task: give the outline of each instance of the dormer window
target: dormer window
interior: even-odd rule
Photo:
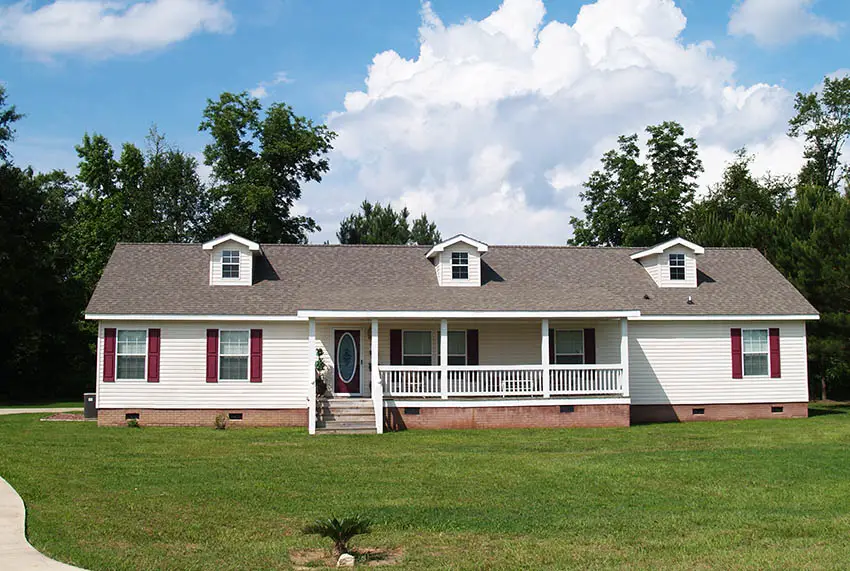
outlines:
[[[452,280],[469,280],[469,257],[467,252],[452,252],[451,256],[452,270]]]
[[[685,280],[685,255],[682,253],[673,253],[669,255],[669,262],[670,280]]]
[[[240,252],[237,250],[223,250],[222,253],[222,265],[221,263],[222,278],[227,279],[238,279],[240,276],[239,272],[240,264]]]

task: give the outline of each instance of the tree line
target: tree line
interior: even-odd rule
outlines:
[[[7,101],[6,90],[0,84],[0,268],[0,344],[0,402],[75,397],[93,385],[96,324],[84,321],[84,309],[117,242],[201,242],[231,231],[262,243],[305,243],[311,233],[321,229],[313,218],[292,213],[306,183],[320,182],[329,168],[328,156],[335,135],[330,129],[297,115],[291,107],[278,102],[264,109],[258,100],[246,94],[223,93],[216,99],[208,100],[198,129],[211,138],[203,153],[203,163],[212,171],[209,181],[200,180],[198,160],[173,145],[155,127],[150,130],[142,147],[126,142],[117,150],[103,134],[86,134],[75,148],[79,161],[76,176],[58,169],[44,174],[14,164],[8,146],[23,115]],[[433,243],[440,234],[425,214],[408,225],[409,212],[365,201],[359,211],[344,220],[337,235],[342,243]]]
[[[582,193],[584,217],[570,219],[575,233],[570,243],[578,245],[649,246],[679,235],[703,246],[728,247],[755,247],[786,276],[821,313],[821,319],[808,325],[809,370],[812,396],[850,399],[850,170],[841,157],[850,134],[850,78],[825,79],[821,90],[796,95],[794,116],[789,120],[788,135],[804,139],[804,163],[799,173],[792,176],[755,176],[751,169],[753,157],[743,148],[726,168],[721,181],[704,196],[697,196],[697,176],[703,171],[695,139],[685,136],[683,127],[673,121],[647,127],[646,144],[642,150],[636,133],[619,137],[617,147],[603,155],[601,167],[589,176]]]

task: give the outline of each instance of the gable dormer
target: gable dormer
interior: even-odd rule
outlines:
[[[203,250],[210,252],[209,273],[210,285],[243,286],[250,286],[253,282],[253,257],[260,253],[260,245],[254,242],[231,233],[206,242],[202,246]]]
[[[432,247],[426,256],[434,265],[439,286],[452,287],[477,287],[481,285],[481,256],[489,250],[487,245],[464,235],[460,234]]]
[[[704,253],[704,248],[681,238],[676,238],[632,255],[631,259],[638,261],[647,271],[659,287],[666,288],[697,288],[697,269],[696,256]]]

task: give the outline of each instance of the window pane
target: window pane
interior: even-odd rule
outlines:
[[[754,354],[752,355],[744,355],[743,361],[744,375],[747,376],[768,376],[768,356],[765,354]]]
[[[682,267],[670,267],[670,280],[685,280],[685,269]]]
[[[247,380],[248,376],[248,357],[232,357],[222,356],[220,359],[220,380]]]
[[[468,264],[468,253],[464,252],[452,252],[452,264]]]
[[[452,266],[452,279],[468,279],[468,266]]]
[[[573,331],[557,331],[555,335],[555,350],[556,354],[579,354],[583,353],[583,332],[579,330]]]
[[[583,364],[583,355],[556,355],[555,364]]]
[[[430,364],[431,346],[431,331],[405,331],[403,334],[403,353],[406,355],[429,355],[429,362],[424,364]]]
[[[684,254],[669,254],[669,266],[677,266],[684,267],[685,263],[685,259]]]
[[[743,330],[743,352],[748,353],[759,352],[764,353],[768,352],[768,330]]]
[[[453,366],[463,366],[467,364],[465,355],[450,355],[448,358],[448,365]]]
[[[222,267],[222,278],[239,278],[239,264],[223,264]]]
[[[466,331],[448,331],[448,355],[459,355],[466,356]]]
[[[222,252],[222,263],[229,264],[239,264],[239,255],[240,255],[239,251],[226,250]]]
[[[139,356],[135,357],[127,356],[117,356],[117,379],[145,379],[145,356]]]
[[[405,355],[403,358],[403,365],[408,365],[413,366],[422,365],[426,366],[431,364],[431,355],[425,356],[415,356]]]
[[[144,355],[146,352],[146,331],[142,330],[119,330],[117,333],[117,354],[139,354]]]
[[[246,331],[220,331],[220,355],[248,355],[249,333]]]

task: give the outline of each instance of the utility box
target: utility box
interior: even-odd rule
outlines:
[[[84,418],[97,418],[96,397],[96,393],[84,393]]]

